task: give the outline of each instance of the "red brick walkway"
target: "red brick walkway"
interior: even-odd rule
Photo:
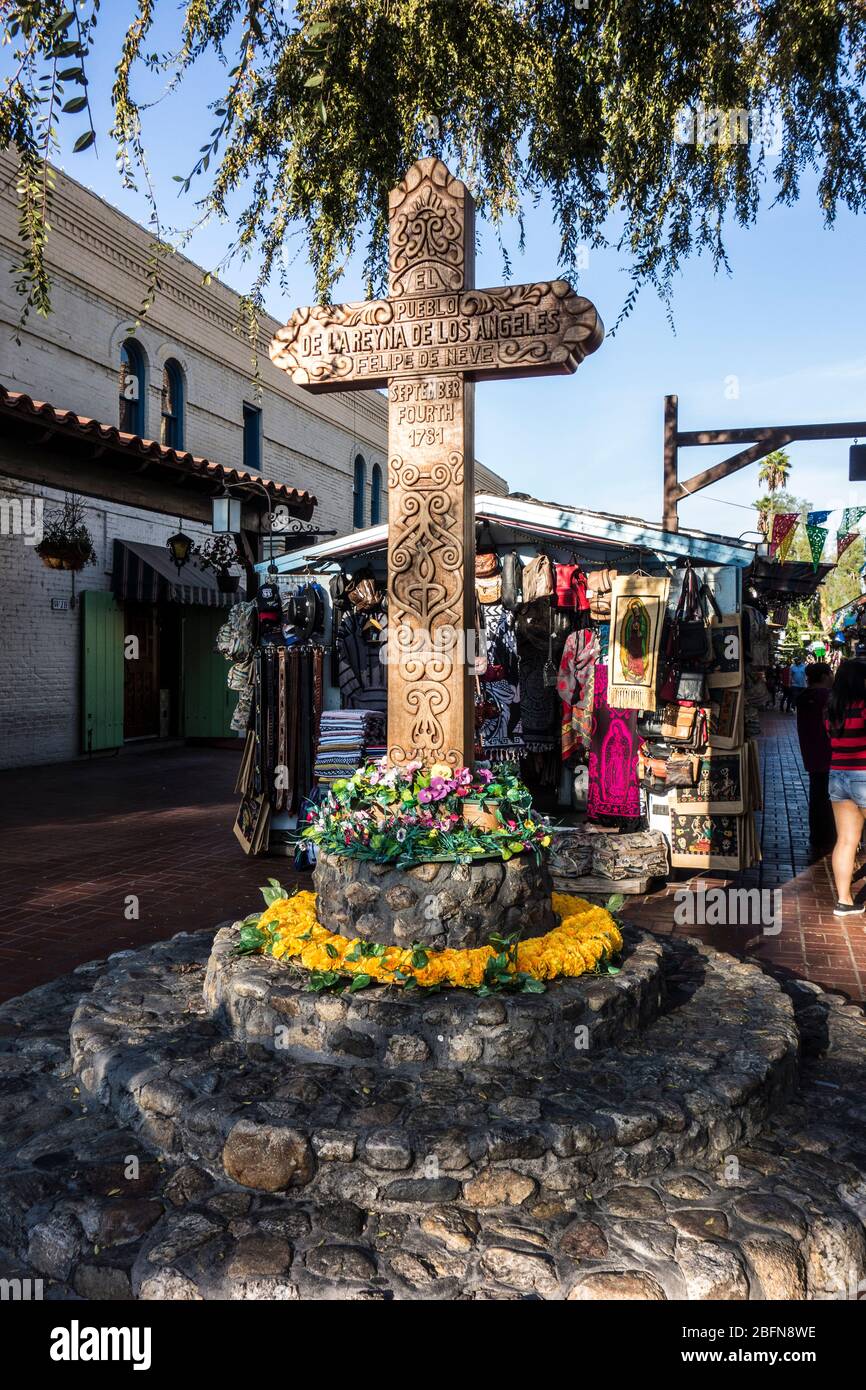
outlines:
[[[756,888],[780,894],[776,924],[782,924],[778,933],[766,934],[759,927],[677,925],[674,920],[674,894],[686,884],[682,881],[669,883],[665,893],[630,903],[626,915],[658,932],[700,936],[718,947],[769,962],[778,969],[843,992],[859,1003],[866,999],[866,918],[839,920],[831,915],[835,896],[829,858],[813,858],[808,841],[808,783],[800,759],[794,715],[765,714],[760,744],[765,810],[757,818],[764,861],[747,873],[735,876],[706,873],[690,881],[690,885]],[[859,895],[866,898],[866,885]]]
[[[115,759],[0,772],[0,868],[4,889],[0,905],[0,998],[9,998],[91,959],[251,912],[261,901],[258,888],[270,874],[288,882],[294,878],[286,859],[247,860],[231,833],[237,803],[233,791],[238,755],[234,750],[176,748],[128,752]],[[811,862],[808,843],[805,778],[799,760],[793,716],[772,715],[767,719],[761,744],[766,810],[760,819],[764,858],[761,867],[737,878],[706,874],[700,880],[707,887],[720,884],[781,890],[781,932],[767,937],[753,927],[676,926],[674,892],[684,884],[672,882],[664,893],[629,904],[628,916],[658,932],[700,935],[721,948],[752,955],[862,1001],[866,996],[866,928],[863,920],[840,921],[832,917],[833,890],[827,861]],[[140,900],[138,921],[125,918],[125,898],[133,893]]]
[[[128,751],[115,758],[0,772],[0,874],[4,886],[0,904],[0,998],[9,998],[92,959],[251,912],[263,902],[257,888],[271,875],[287,880],[292,877],[286,859],[248,860],[231,831],[238,804],[233,789],[240,755],[234,749],[176,748]],[[127,895],[138,897],[139,920],[125,919]]]

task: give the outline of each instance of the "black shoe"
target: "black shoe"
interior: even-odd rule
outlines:
[[[866,904],[844,904],[837,901],[833,910],[833,915],[837,917],[845,917],[855,915],[863,915],[866,910]]]

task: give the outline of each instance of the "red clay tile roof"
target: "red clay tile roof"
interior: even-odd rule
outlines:
[[[203,457],[196,456],[123,431],[118,428],[32,398],[23,392],[10,391],[0,383],[0,412],[25,420],[42,422],[70,437],[85,437],[106,446],[196,475],[207,477],[230,486],[261,482],[275,501],[309,512],[317,505],[314,494],[242,469],[227,467]]]

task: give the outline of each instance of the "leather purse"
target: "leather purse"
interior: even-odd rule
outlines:
[[[475,578],[488,578],[500,573],[500,563],[497,554],[491,551],[476,552],[475,559]]]
[[[552,560],[545,553],[540,553],[527,563],[523,569],[522,582],[523,599],[524,603],[529,603],[541,598],[552,596],[555,592],[554,572]]]
[[[705,679],[701,673],[681,672],[677,681],[676,700],[699,703],[703,700],[705,692]]]
[[[498,573],[489,577],[481,578],[476,577],[475,586],[476,596],[479,603],[485,606],[499,601],[501,597],[501,577]]]
[[[365,611],[381,606],[381,593],[375,577],[368,571],[358,573],[350,582],[346,590],[346,597],[350,605],[357,611]]]
[[[695,706],[681,705],[674,703],[668,703],[662,709],[661,732],[662,738],[677,742],[688,742],[693,736],[697,711]]]
[[[522,600],[522,580],[523,566],[519,556],[515,550],[503,556],[501,571],[502,587],[501,600],[504,607],[510,611],[514,611]]]
[[[592,618],[597,621],[605,621],[610,619],[611,613],[611,595],[613,580],[618,576],[618,570],[608,567],[597,570],[589,571],[586,576],[586,594],[590,604],[590,613]]]

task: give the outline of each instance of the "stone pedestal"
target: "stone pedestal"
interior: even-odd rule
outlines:
[[[519,930],[523,937],[542,935],[557,925],[551,902],[552,886],[546,863],[537,864],[533,855],[522,855],[505,862],[498,860],[462,864],[451,861],[404,868],[321,853],[314,872],[318,920],[332,931],[380,943],[407,946],[417,941],[435,949],[472,947],[486,944],[491,934],[511,934]]]

